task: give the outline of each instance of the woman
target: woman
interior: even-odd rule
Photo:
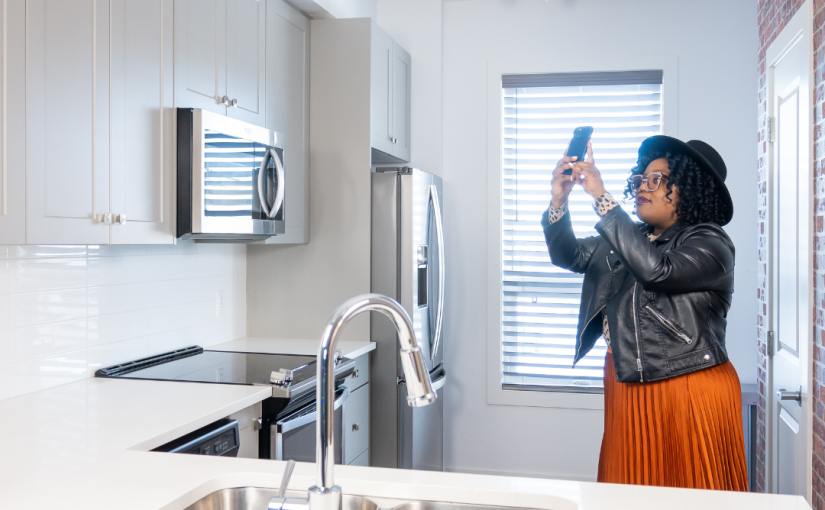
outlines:
[[[685,142],[666,136],[652,136],[641,144],[637,166],[632,169],[625,195],[635,196],[637,214],[643,223],[636,225],[605,189],[588,143],[586,162],[565,155],[558,163],[552,178],[552,203],[541,219],[552,263],[584,276],[574,363],[580,360],[603,334],[609,346],[604,370],[605,426],[597,479],[602,482],[747,491],[747,477],[742,426],[740,382],[725,349],[726,316],[733,291],[734,245],[721,227],[730,221],[734,208],[725,184],[726,168],[720,154],[702,141]],[[594,199],[594,206],[601,218],[596,226],[599,236],[576,240],[566,205],[568,194],[577,183]]]

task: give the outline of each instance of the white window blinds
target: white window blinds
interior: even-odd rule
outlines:
[[[635,165],[639,146],[646,137],[661,133],[662,91],[662,71],[588,73],[503,76],[502,249],[502,386],[507,389],[524,389],[593,392],[601,391],[606,343],[601,338],[593,350],[573,368],[578,313],[583,276],[551,265],[539,219],[551,201],[551,173],[563,153],[575,127],[588,125],[594,128],[592,139],[595,160],[608,190],[630,214],[634,208],[632,202],[623,202],[623,192],[630,169]],[[568,203],[574,230],[578,238],[597,235],[594,226],[599,219],[592,207],[593,199],[577,187],[571,194]]]

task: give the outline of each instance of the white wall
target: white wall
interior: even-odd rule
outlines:
[[[99,368],[195,344],[207,346],[245,336],[246,302],[246,249],[245,245],[203,244],[185,241],[173,246],[0,246],[0,400],[89,377]],[[216,305],[218,292],[223,303],[219,311]]]
[[[445,465],[452,470],[585,479],[595,479],[603,424],[603,412],[487,405],[485,392],[486,370],[485,340],[486,274],[487,62],[495,59],[538,58],[561,53],[586,61],[590,55],[677,55],[679,68],[679,101],[678,136],[683,139],[702,138],[720,151],[729,167],[728,181],[735,204],[735,218],[727,228],[737,248],[736,287],[728,327],[728,350],[743,382],[755,382],[756,235],[756,174],[752,135],[756,130],[755,94],[756,72],[756,8],[751,0],[712,1],[638,0],[629,3],[610,0],[466,0],[445,2],[443,13],[443,142],[444,212],[448,271],[446,286],[448,314],[445,319],[445,358],[451,377],[446,395],[445,418]],[[379,21],[383,15],[383,0],[379,4]]]

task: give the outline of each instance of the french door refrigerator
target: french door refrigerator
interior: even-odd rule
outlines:
[[[406,389],[398,351],[399,347],[395,327],[380,314],[371,314],[371,339],[377,345],[371,359],[371,425],[370,462],[372,466],[443,471],[443,388],[447,378],[443,363],[444,341],[442,335],[444,312],[444,258],[443,227],[441,218],[442,178],[420,170],[408,167],[378,167],[372,174],[371,291],[393,297],[406,309],[412,319],[418,344],[422,350],[438,399],[434,404],[416,409],[406,405]]]

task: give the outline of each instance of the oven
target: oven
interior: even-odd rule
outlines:
[[[317,408],[315,399],[302,407],[282,414],[280,418],[270,425],[270,458],[277,460],[292,460],[311,463],[316,461],[316,436]],[[335,411],[334,450],[336,464],[341,464],[343,457],[343,407],[349,395],[349,389],[345,386],[339,386],[336,391],[334,407]]]
[[[97,370],[94,376],[99,377],[186,382],[193,383],[268,386],[273,394],[261,402],[260,412],[254,426],[257,431],[257,457],[263,459],[291,460],[315,462],[317,412],[316,407],[316,356],[258,353],[208,350],[196,345],[115,365]],[[350,392],[345,383],[355,368],[355,360],[339,357],[335,364],[335,460],[341,464],[343,457],[343,410]],[[211,441],[210,430],[197,431],[180,443],[188,445],[202,436]],[[241,434],[236,441],[242,443],[245,436]],[[250,448],[244,444],[237,444],[240,449]]]
[[[258,126],[200,109],[178,108],[177,114],[177,237],[184,239],[236,242],[261,240],[285,232],[285,198],[284,135]]]

